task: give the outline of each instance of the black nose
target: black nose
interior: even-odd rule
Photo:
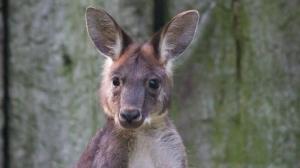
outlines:
[[[141,117],[140,118],[141,114],[139,110],[128,110],[126,111],[122,111],[120,114],[121,121],[122,120],[124,120],[128,122],[129,123],[131,123],[133,121],[139,121]]]

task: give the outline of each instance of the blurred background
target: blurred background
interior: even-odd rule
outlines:
[[[175,14],[188,9],[198,9],[201,15],[197,35],[188,51],[176,63],[172,109],[170,115],[182,137],[186,146],[191,168],[212,168],[216,167],[239,168],[300,168],[300,16],[300,0],[146,0],[1,0],[0,36],[1,64],[0,96],[1,100],[0,124],[2,132],[0,139],[0,165],[4,168],[67,168],[73,165],[96,130],[104,125],[104,116],[98,102],[97,91],[104,58],[99,55],[87,36],[84,17],[86,6],[104,7],[130,35],[138,41],[145,41]]]

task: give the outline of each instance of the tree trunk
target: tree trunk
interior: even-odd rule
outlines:
[[[149,37],[152,33],[153,11],[153,2],[148,0],[131,0],[127,1],[121,0],[108,0],[104,2],[104,6],[105,8],[113,17],[124,30],[127,33],[136,41],[134,42],[143,42],[149,38]]]
[[[171,1],[169,8],[172,16],[180,10],[195,8],[199,10],[202,16],[199,26],[199,35],[195,40],[190,52],[185,53],[187,57],[183,64],[180,64],[175,74],[175,92],[172,114],[187,146],[190,163],[190,167],[268,167],[299,167],[300,147],[300,108],[299,104],[300,100],[300,60],[299,53],[300,35],[299,31],[300,20],[298,16],[300,11],[299,7],[300,2],[295,0],[289,1],[280,0],[272,1],[265,0],[261,1],[239,0],[222,1]]]
[[[86,7],[94,4],[96,7],[103,6],[115,9],[113,11],[107,10],[123,25],[136,37],[144,37],[152,30],[147,27],[153,21],[147,16],[150,11],[152,5],[142,8],[140,7],[150,2],[145,0],[132,4],[121,1],[98,1],[90,4],[79,0],[66,1],[56,0],[52,1],[46,0],[33,0],[27,1],[11,0],[11,9],[9,24],[11,32],[10,36],[11,60],[11,87],[10,85],[12,103],[10,131],[11,168],[26,167],[63,168],[72,166],[75,162],[96,130],[102,126],[104,117],[98,104],[97,90],[99,85],[99,76],[103,59],[99,55],[87,36],[84,17]],[[139,24],[140,20],[148,20],[147,23]]]
[[[3,96],[3,78],[4,80],[3,71],[3,51],[3,44],[4,46],[3,39],[4,34],[3,25],[3,19],[2,12],[3,14],[3,9],[2,0],[0,3],[0,33],[1,31],[0,38],[0,79],[1,77],[0,82],[0,128],[1,132],[0,141],[0,164],[2,167],[3,163],[3,151],[4,153],[3,144],[3,128],[4,124],[3,107],[3,101],[4,103]]]
[[[172,0],[167,3],[168,18],[186,9],[198,9],[202,17],[199,26],[198,34],[192,45],[180,60],[175,73],[173,103],[170,113],[187,147],[190,167],[296,167],[300,165],[300,94],[300,35],[299,0],[265,0],[261,1],[239,0]],[[153,2],[148,0],[133,0],[129,1],[115,0],[93,0],[89,3],[81,0],[30,0],[26,1],[10,0],[9,26],[10,32],[10,91],[11,99],[10,122],[10,163],[12,168],[61,167],[71,167],[75,162],[95,131],[103,125],[104,117],[101,109],[98,104],[97,90],[99,85],[101,66],[103,59],[97,52],[88,38],[85,28],[84,15],[86,7],[92,5],[104,7],[131,36],[139,41],[144,41],[151,35],[154,19],[161,19],[166,17],[153,18]],[[0,125],[4,122],[0,113]],[[4,83],[0,79],[0,87]]]
[[[63,1],[35,0],[27,1],[11,0],[10,26],[11,33],[10,35],[11,61],[11,85],[10,87],[12,104],[10,130],[11,167],[50,167],[70,167],[78,158],[80,153],[96,129],[101,126],[102,117],[99,111],[98,102],[96,94],[98,83],[98,72],[100,69],[100,63],[96,52],[90,44],[86,35],[84,17],[85,9],[88,4],[82,4],[79,0],[73,1]]]

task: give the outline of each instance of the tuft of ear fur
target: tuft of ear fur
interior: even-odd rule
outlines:
[[[88,32],[89,35],[94,44],[100,52],[102,54],[107,57],[112,58],[112,60],[115,60],[119,58],[119,57],[127,46],[132,42],[131,38],[124,32],[116,22],[105,10],[101,9],[97,9],[92,7],[88,7],[86,10],[86,24]]]
[[[168,23],[164,26],[162,30],[154,35],[154,36],[151,40],[152,45],[154,46],[155,50],[157,53],[161,62],[165,64],[170,60],[177,57],[182,54],[192,41],[196,31],[199,20],[199,14],[197,10],[188,10],[177,15]]]

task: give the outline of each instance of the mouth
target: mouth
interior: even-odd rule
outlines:
[[[118,120],[120,124],[121,127],[127,129],[136,129],[140,127],[143,123],[144,121],[144,117],[142,115],[139,117],[133,120],[124,119],[124,118],[119,115],[118,116]]]
[[[132,123],[124,122],[119,120],[120,124],[123,128],[130,129],[136,129],[140,127],[143,123],[144,122],[130,122]]]

